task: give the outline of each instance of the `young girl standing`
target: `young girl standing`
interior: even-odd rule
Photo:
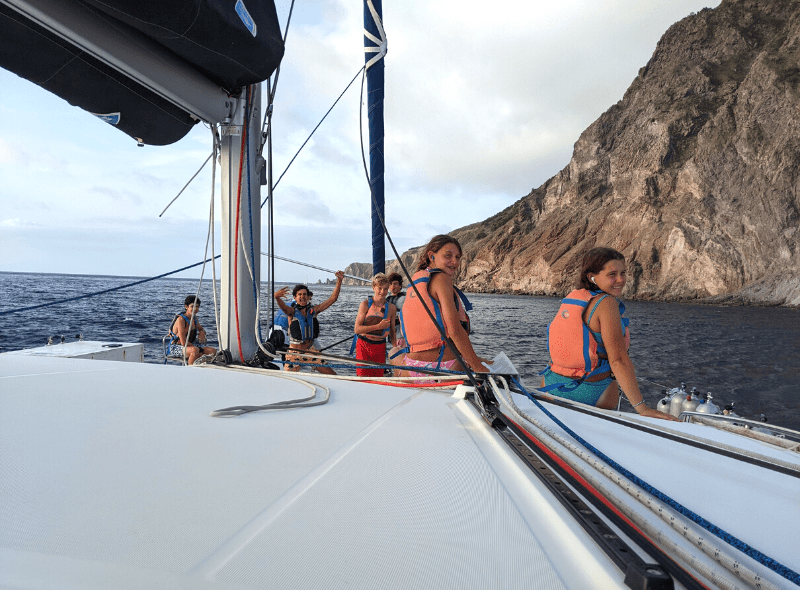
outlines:
[[[373,296],[361,302],[355,324],[355,333],[357,337],[356,348],[356,358],[385,364],[386,358],[386,343],[395,343],[395,324],[396,306],[386,300],[389,287],[389,281],[386,275],[378,272],[372,279]],[[384,372],[383,368],[364,368],[358,367],[357,372],[358,376],[377,377],[382,376]]]

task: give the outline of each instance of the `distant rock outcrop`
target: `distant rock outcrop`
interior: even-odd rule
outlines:
[[[351,263],[342,271],[347,275],[362,277],[366,279],[371,279],[372,275],[372,263]],[[349,285],[364,285],[368,283],[345,277],[342,284]]]
[[[599,244],[622,250],[630,264],[626,297],[649,300],[699,300],[733,303],[800,306],[800,14],[800,0],[724,0],[719,7],[693,14],[672,26],[660,40],[653,55],[622,98],[579,136],[569,166],[513,205],[487,220],[453,231],[465,250],[459,285],[470,291],[562,295],[573,285],[583,253]]]
[[[370,263],[352,263],[345,268],[344,272],[349,275],[362,277],[370,280],[373,275],[373,265]],[[409,250],[401,255],[403,263],[412,275],[416,267],[419,252],[423,246],[420,246]],[[403,273],[397,259],[386,261],[386,267],[385,274],[390,274],[394,272]],[[365,283],[345,277],[344,284],[353,285],[364,285]]]

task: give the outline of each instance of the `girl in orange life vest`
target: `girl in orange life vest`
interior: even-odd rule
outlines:
[[[421,252],[416,272],[412,278],[431,311],[436,316],[433,302],[438,306],[446,333],[466,363],[473,371],[487,372],[482,363],[491,362],[477,356],[462,322],[467,317],[463,312],[463,305],[454,291],[453,277],[459,269],[462,251],[458,240],[446,235],[439,235],[434,237]],[[451,349],[442,342],[440,333],[424,309],[414,288],[410,285],[406,292],[406,298],[403,308],[403,326],[410,350],[405,356],[399,355],[392,360],[393,364],[412,366],[430,369],[440,368],[456,370],[462,370]],[[399,376],[417,376],[422,375],[414,372],[399,371]],[[416,282],[427,277],[429,282]]]
[[[389,281],[385,273],[377,273],[372,280],[372,286],[375,296],[361,302],[355,324],[356,344],[356,359],[385,363],[386,357],[386,345],[387,341],[395,345],[395,322],[396,306],[387,301],[387,295],[389,288]],[[384,372],[383,368],[367,368],[357,367],[357,376],[376,377],[382,377]]]
[[[672,416],[648,407],[644,401],[638,386],[634,367],[628,353],[629,336],[620,312],[621,303],[617,301],[626,283],[626,263],[623,255],[616,250],[600,247],[592,250],[585,255],[580,276],[578,290],[572,292],[562,304],[559,314],[549,328],[548,338],[552,359],[551,366],[545,370],[542,386],[564,386],[561,390],[554,388],[549,393],[606,409],[615,409],[618,403],[620,386],[638,415],[649,417],[677,420]],[[590,344],[576,339],[569,350],[560,350],[554,345],[561,320],[560,316],[569,317],[570,308],[574,308],[591,333],[590,340],[594,339],[597,345],[595,364],[600,363],[600,369],[587,376],[580,363],[571,362],[570,357],[583,358],[582,348]],[[563,305],[569,301],[587,300],[585,307],[579,305]],[[607,358],[606,371],[601,367]],[[559,371],[572,374],[562,376]]]
[[[281,310],[288,318],[290,345],[289,351],[294,350],[316,352],[318,351],[312,347],[315,336],[313,328],[316,316],[336,302],[340,293],[344,275],[344,271],[337,271],[335,274],[337,281],[332,294],[327,300],[317,305],[310,305],[310,294],[307,286],[300,284],[295,286],[292,293],[296,304],[292,307],[283,302],[283,298],[287,296],[289,288],[285,287],[273,293],[275,300]],[[287,361],[294,360],[307,363],[322,364],[323,360],[304,355],[303,357],[287,354]],[[317,371],[324,374],[335,374],[332,368],[324,367],[313,367]],[[299,366],[291,367],[287,364],[287,370],[299,371]],[[303,316],[303,321],[295,317],[295,313]]]

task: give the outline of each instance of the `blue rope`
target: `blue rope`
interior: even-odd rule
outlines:
[[[175,274],[201,265],[221,257],[221,254],[214,257],[170,272],[124,285],[74,297],[55,301],[37,305],[9,310],[0,311],[0,316],[25,311],[51,306],[91,297],[131,287]]]
[[[674,509],[717,537],[800,587],[800,574],[761,552],[700,516],[641,479],[620,465],[579,436],[551,413],[523,387],[517,379],[512,379],[519,389],[542,411],[559,426],[583,446],[632,482],[641,487],[667,504]]]

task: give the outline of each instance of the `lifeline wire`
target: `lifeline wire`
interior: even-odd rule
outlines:
[[[258,154],[261,155],[268,137],[271,133],[271,113],[280,72],[280,63],[279,63],[274,75],[275,76],[274,83],[270,85],[268,79],[267,106],[265,113],[261,131],[262,135],[262,140],[259,147]],[[283,44],[285,48],[293,12],[294,4],[294,0],[292,0],[290,7],[283,38]],[[272,157],[270,152],[269,156]],[[270,86],[273,88],[270,90]]]
[[[167,210],[181,195],[189,185],[197,176],[203,169],[208,162],[215,154],[215,149],[208,157],[197,171],[189,180],[179,192],[167,205],[162,211],[159,215],[160,218]]]
[[[112,288],[106,289],[100,291],[60,300],[50,302],[42,304],[9,310],[0,311],[0,316],[25,311],[46,307],[92,297],[103,294],[120,290],[169,276],[204,264],[212,259],[209,259],[166,273],[153,277]],[[219,254],[214,258],[220,258]]]
[[[267,253],[268,252],[261,252],[262,255],[270,257],[276,259],[320,270],[334,274],[336,273],[336,271],[290,259]],[[360,277],[352,275],[345,274],[344,276],[352,279],[362,281],[367,283],[371,283],[371,279],[367,279]]]
[[[776,560],[764,554],[743,541],[703,518],[654,487],[620,465],[596,448],[573,431],[550,412],[524,388],[518,380],[512,379],[515,384],[539,409],[579,443],[619,473],[687,518],[717,537],[793,583],[800,586],[800,575]]]

